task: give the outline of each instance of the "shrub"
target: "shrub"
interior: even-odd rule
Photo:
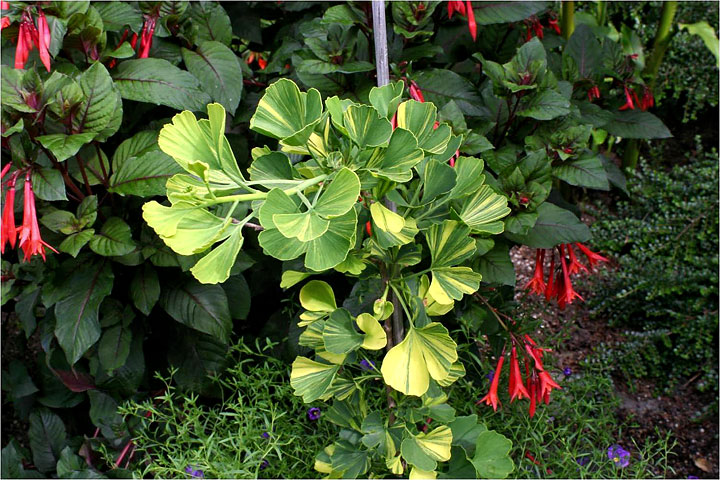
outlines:
[[[669,172],[653,171],[645,164],[629,183],[630,200],[618,202],[617,211],[607,215],[604,208],[596,213],[601,218],[592,227],[597,246],[617,258],[618,268],[605,272],[600,283],[595,288],[604,293],[594,297],[591,303],[595,315],[608,318],[611,326],[639,331],[630,335],[631,342],[615,352],[627,352],[627,364],[636,374],[655,377],[669,388],[698,375],[698,390],[717,391],[718,279],[718,172],[716,151],[706,152],[699,146],[696,158],[690,158],[687,165],[673,167]]]

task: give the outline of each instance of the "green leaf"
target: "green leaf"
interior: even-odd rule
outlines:
[[[479,25],[485,25],[501,23],[517,22],[523,20],[548,8],[548,2],[509,2],[490,2],[486,3],[482,2],[475,4],[473,8],[476,22]]]
[[[350,209],[346,214],[331,221],[327,232],[317,239],[308,242],[307,251],[305,259],[305,266],[310,269],[316,271],[323,271],[334,267],[344,261],[355,242],[355,235],[357,223],[357,215],[354,209]]]
[[[399,105],[397,113],[397,127],[409,130],[416,138],[418,143],[418,147],[429,153],[436,154],[442,153],[445,149],[450,139],[451,133],[450,127],[445,124],[440,125],[435,129],[436,112],[437,112],[435,105],[431,103],[423,103],[412,100],[403,102]]]
[[[114,276],[109,263],[104,261],[100,261],[84,265],[74,270],[70,277],[63,279],[63,286],[58,295],[54,310],[56,319],[55,332],[58,342],[65,353],[68,363],[72,366],[100,337],[100,327],[98,315],[100,303],[109,295],[112,289]]]
[[[212,284],[221,283],[228,279],[231,270],[243,244],[242,225],[232,225],[232,232],[226,240],[197,262],[191,269],[192,274],[200,283],[207,284]]]
[[[156,232],[165,243],[174,251],[182,255],[191,255],[203,252],[215,243],[227,237],[227,224],[221,219],[206,210],[197,208],[188,204],[178,203],[170,207],[165,207],[153,201],[143,205],[143,218]]]
[[[586,242],[591,238],[590,229],[572,213],[553,204],[546,202],[538,207],[537,211],[538,217],[533,227],[527,235],[513,234],[506,232],[505,236],[514,242],[536,248],[552,248],[557,245],[565,243]]]
[[[133,32],[140,32],[143,25],[143,18],[141,12],[130,3],[118,2],[100,2],[93,5],[101,17],[106,31],[117,31],[121,30],[128,25]]]
[[[250,121],[250,128],[267,136],[281,140],[288,145],[297,146],[303,145],[310,136],[314,127],[320,120],[322,113],[322,102],[320,92],[315,89],[310,89],[307,93],[301,92],[295,83],[288,79],[280,79],[268,87],[260,100],[256,111]]]
[[[422,150],[418,148],[417,138],[410,132],[402,128],[396,128],[393,132],[387,149],[377,150],[375,154],[369,159],[365,167],[375,175],[385,178],[391,181],[402,183],[409,181],[413,177],[412,168],[420,162],[424,156]]]
[[[191,3],[189,15],[192,20],[192,24],[197,27],[197,32],[198,40],[206,40],[217,41],[229,47],[232,40],[232,27],[230,19],[224,8],[220,4],[210,3]]]
[[[494,431],[486,430],[479,434],[476,441],[475,454],[470,460],[480,478],[505,478],[514,470],[514,464],[508,453],[513,446],[510,440]]]
[[[64,161],[73,156],[79,151],[82,146],[92,141],[95,135],[92,131],[87,133],[81,133],[72,135],[58,134],[43,135],[35,138],[47,149],[50,150],[59,162]]]
[[[220,285],[204,285],[194,281],[188,281],[175,288],[164,289],[160,295],[159,304],[173,319],[189,327],[212,336],[225,343],[229,342],[229,336],[232,329],[232,321],[229,310],[227,296]]]
[[[572,185],[608,191],[610,187],[607,174],[600,156],[590,152],[585,152],[578,159],[571,161],[566,161],[559,165],[553,168],[553,175],[562,180]]]
[[[312,280],[304,285],[300,291],[299,298],[302,307],[313,312],[331,312],[337,309],[335,297],[332,289],[330,285],[323,281],[316,280]]]
[[[115,172],[125,161],[133,157],[139,157],[148,152],[159,149],[157,144],[158,132],[154,130],[145,130],[137,133],[131,137],[124,140],[117,148],[112,158],[112,165]]]
[[[503,232],[503,223],[500,219],[508,215],[512,211],[508,206],[508,201],[505,196],[497,194],[487,185],[483,185],[474,196],[464,202],[463,206],[459,214],[460,219],[476,233],[485,233],[498,234]]]
[[[198,391],[208,388],[211,383],[211,377],[216,376],[224,370],[227,363],[228,348],[226,342],[219,340],[215,337],[187,329],[181,332],[179,340],[169,352],[168,357],[170,364],[178,369],[173,378],[181,389],[193,391]]]
[[[627,110],[629,111],[615,112],[613,120],[603,127],[610,133],[618,137],[627,138],[653,139],[658,138],[668,138],[673,137],[671,133],[659,118],[650,113],[637,110]]]
[[[204,41],[198,43],[198,49],[194,51],[183,48],[182,52],[183,58],[189,72],[199,79],[202,87],[211,97],[213,101],[222,104],[230,114],[234,115],[242,96],[243,84],[242,79],[243,75],[238,57],[225,45],[216,41]]]
[[[30,442],[30,446],[33,453],[33,462],[36,468],[43,472],[50,472],[54,471],[61,452],[67,444],[65,427],[59,416],[46,409],[42,408],[30,413],[28,434]]]
[[[130,329],[121,325],[116,325],[104,331],[98,345],[98,356],[101,364],[106,371],[111,375],[117,369],[124,365],[130,352],[130,348],[132,340],[132,334]]]
[[[347,168],[342,168],[335,176],[330,184],[322,194],[314,208],[317,213],[326,218],[332,218],[344,215],[354,206],[357,201],[360,191],[360,182],[358,176],[352,171]]]
[[[686,29],[691,35],[698,35],[702,40],[706,46],[716,59],[716,66],[720,67],[720,55],[718,43],[718,39],[712,26],[705,21],[701,21],[693,24],[687,24],[679,23],[678,26],[680,30]]]
[[[475,242],[470,236],[470,229],[466,226],[456,221],[447,220],[440,224],[435,224],[430,227],[425,234],[432,259],[431,269],[442,267],[457,265],[472,255],[475,250]]]
[[[83,98],[76,115],[72,117],[72,126],[73,132],[83,133],[87,132],[102,133],[101,141],[107,139],[119,129],[120,123],[117,119],[118,114],[122,120],[122,104],[116,87],[105,66],[100,62],[95,62],[76,79],[83,93]]]
[[[149,315],[152,309],[159,299],[161,289],[157,273],[148,263],[144,263],[142,267],[137,269],[130,283],[130,297],[135,307],[145,315]]]
[[[250,310],[252,299],[251,291],[247,282],[242,274],[232,274],[222,285],[228,298],[228,303],[231,316],[234,319],[239,319],[243,320],[247,318]]]
[[[310,403],[320,398],[328,389],[332,383],[340,367],[339,365],[331,365],[313,361],[305,357],[299,356],[293,361],[290,382],[296,396],[302,396],[305,403]]]
[[[602,61],[603,57],[602,48],[591,28],[587,25],[583,24],[578,24],[569,40],[563,52],[563,56],[568,56],[573,59],[581,78],[592,78],[602,70]]]
[[[545,89],[537,93],[533,93],[525,97],[521,103],[521,107],[518,110],[516,115],[533,118],[539,120],[550,120],[554,118],[568,114],[570,110],[570,104],[569,100],[559,93],[550,89]]]
[[[114,162],[114,171],[110,178],[108,191],[125,195],[133,195],[144,197],[166,194],[166,181],[174,175],[182,172],[180,166],[168,155],[158,150],[152,150],[139,156],[133,156],[121,162]]]
[[[370,210],[373,222],[375,226],[383,231],[397,234],[400,233],[405,226],[405,221],[403,217],[387,208],[377,201],[370,206]]]
[[[402,99],[402,95],[404,91],[404,85],[402,81],[398,81],[379,87],[374,87],[370,90],[369,97],[370,103],[381,116],[387,118],[391,118],[396,111],[398,105]]]
[[[326,350],[332,353],[341,354],[345,354],[357,349],[363,344],[364,336],[355,330],[353,319],[349,312],[343,308],[339,308],[332,312],[329,318],[325,323],[322,336]]]
[[[441,426],[428,433],[420,433],[417,435],[411,435],[405,438],[401,445],[401,454],[406,461],[421,470],[428,471],[434,471],[437,467],[437,461],[446,461],[450,459],[451,453],[452,432],[450,428],[446,426]]]
[[[260,181],[267,180],[271,181],[280,180],[293,180],[294,176],[293,168],[288,157],[284,153],[278,152],[272,152],[255,159],[250,166],[249,171],[251,181]],[[289,186],[293,185],[289,182]]]
[[[120,256],[125,255],[133,251],[136,247],[135,243],[132,238],[132,233],[130,227],[125,221],[118,217],[110,217],[102,227],[100,232],[91,239],[89,245],[91,250],[100,255],[105,256]]]
[[[32,170],[32,181],[33,191],[36,197],[48,201],[67,200],[65,186],[62,176],[59,170],[51,168],[42,168]]]
[[[516,277],[513,263],[510,257],[508,244],[503,243],[496,243],[493,249],[478,258],[476,269],[482,276],[482,282],[513,286],[515,285]]]
[[[365,332],[362,348],[370,350],[379,350],[383,348],[387,345],[387,335],[384,329],[380,324],[377,318],[367,313],[362,313],[356,318],[356,322],[361,331]],[[386,316],[381,317],[381,319],[385,319],[389,317],[392,312],[392,303],[386,301],[385,304],[390,306],[389,310]]]
[[[207,165],[208,169],[209,181],[225,184],[231,183],[244,184],[244,178],[240,172],[238,165],[229,143],[225,135],[226,113],[222,105],[214,103],[207,105],[208,119],[198,120],[192,112],[186,111],[174,116],[171,124],[166,124],[162,129],[158,138],[158,144],[162,151],[174,158],[179,165],[192,175],[198,175],[196,169],[198,162]]]
[[[454,188],[456,184],[456,174],[454,169],[447,164],[431,159],[426,163],[423,178],[423,194],[422,199],[425,204],[430,203],[440,195],[448,192]]]
[[[405,338],[402,342],[395,346],[386,354],[381,367],[383,378],[388,385],[406,395],[422,396],[429,387],[429,378],[441,380],[448,376],[451,366],[457,359],[457,346],[448,333],[447,329],[437,322],[433,322],[419,329],[411,325]]]
[[[482,106],[483,103],[476,86],[466,78],[452,71],[445,69],[424,69],[414,73],[413,78],[421,89],[426,101],[442,106],[450,101],[454,101],[464,114],[475,116],[489,114],[486,107]],[[478,11],[478,3],[473,8]]]
[[[448,425],[452,431],[452,445],[462,447],[468,457],[472,457],[475,452],[477,438],[482,432],[487,431],[487,427],[483,424],[478,424],[478,419],[476,414],[458,417]]]
[[[456,161],[454,168],[456,176],[456,183],[452,190],[451,195],[452,198],[460,198],[477,192],[482,186],[486,177],[482,174],[484,167],[484,162],[480,159],[473,157],[459,157]]]
[[[428,291],[429,295],[433,297],[437,303],[445,305],[452,304],[453,300],[458,300],[462,299],[463,294],[471,294],[478,290],[482,276],[468,267],[443,267],[432,269],[432,281]]]
[[[23,460],[26,457],[22,449],[18,444],[15,439],[11,439],[8,443],[2,450],[1,456],[2,460],[2,467],[0,475],[3,478],[46,478],[46,476],[35,470],[25,470]]]
[[[95,231],[94,229],[87,229],[80,232],[70,235],[62,241],[58,247],[60,251],[70,254],[71,256],[76,257],[83,246],[89,242],[93,238]]]
[[[273,221],[280,232],[287,238],[296,238],[302,242],[308,242],[317,238],[324,234],[328,229],[330,221],[320,217],[315,210],[309,210],[305,212],[286,214],[277,214],[273,215]]]
[[[182,70],[165,60],[157,58],[144,58],[120,62],[113,77],[116,86],[124,99],[163,105],[180,110],[186,109],[196,111],[203,109],[211,100],[210,96],[200,89],[200,84],[197,78],[190,73]]]
[[[371,146],[379,146],[385,144],[389,139],[392,133],[392,127],[390,123],[387,119],[380,116],[375,108],[364,105],[350,105],[344,113],[343,121],[349,137],[362,149]]]

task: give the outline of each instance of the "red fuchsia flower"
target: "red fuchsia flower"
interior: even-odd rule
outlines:
[[[365,226],[365,230],[366,230],[368,236],[372,236],[372,229],[371,222],[369,221],[367,221]]]
[[[592,251],[581,243],[574,243],[583,253],[587,258],[590,265],[592,269],[597,263],[604,262],[609,262],[609,259],[598,254]]]
[[[267,61],[262,55],[258,54],[258,56],[257,63],[261,70],[263,70],[266,68],[267,62]]]
[[[497,411],[497,407],[499,403],[499,400],[497,392],[499,380],[501,375],[501,371],[504,361],[504,352],[502,353],[499,359],[496,367],[488,394],[476,403],[477,404],[484,402],[488,405],[492,405],[494,411]]]
[[[527,390],[523,384],[519,364],[517,358],[517,353],[516,348],[514,345],[512,348],[510,368],[509,388],[509,392],[511,396],[511,402],[516,399],[529,398],[530,396]]]
[[[138,34],[137,33],[133,33],[133,35],[130,41],[131,48],[134,50],[135,50],[138,38]]]
[[[140,47],[138,55],[138,58],[148,58],[149,54],[149,51],[151,47],[157,19],[156,15],[146,17],[143,28],[141,34]]]
[[[29,261],[33,255],[40,254],[45,261],[45,246],[56,253],[59,252],[42,240],[39,229],[35,205],[35,199],[32,187],[31,173],[28,171],[25,178],[24,195],[24,199],[23,224],[20,230],[19,240],[19,244],[24,253],[24,260]]]
[[[581,270],[585,272],[589,272],[586,266],[578,261],[571,244],[564,244],[569,256],[570,262],[568,269],[569,274],[572,275],[581,271]]]
[[[469,0],[465,2],[461,1],[448,1],[448,18],[451,19],[454,12],[458,12],[459,14],[467,17],[469,31],[474,41],[476,40],[477,34],[477,26],[471,2]]]
[[[543,370],[538,373],[538,377],[540,382],[540,387],[539,396],[544,398],[547,397],[546,404],[549,403],[549,395],[552,389],[563,389],[555,382],[547,371]]]
[[[413,81],[410,82],[409,93],[411,98],[419,102],[424,103],[425,101],[423,94],[418,85]]]
[[[477,27],[475,19],[474,12],[471,2],[467,0],[466,7],[469,31],[474,41],[476,40],[477,34]]]
[[[545,297],[548,301],[556,295],[556,284],[554,279],[555,271],[555,259],[553,254],[551,250],[551,258],[549,274],[548,281],[546,285],[545,292]]]
[[[8,17],[2,17],[0,20],[0,30],[10,25],[11,21]],[[9,10],[9,2],[5,1],[0,1],[0,10]]]
[[[624,89],[626,103],[618,109],[620,110],[635,109],[635,104],[639,104],[641,103],[638,98],[636,93],[633,89],[629,88],[625,84]]]
[[[38,10],[38,45],[40,58],[47,71],[50,71],[50,59],[49,48],[51,39],[51,35],[48,23],[44,13],[39,7]]]
[[[643,89],[643,93],[642,98],[640,103],[640,107],[643,112],[654,106],[654,98],[652,92],[650,88],[644,85]]]
[[[583,301],[585,300],[573,289],[565,259],[564,244],[562,244],[558,247],[560,254],[561,265],[563,276],[562,289],[559,289],[558,296],[559,305],[562,309],[566,305],[572,303],[576,297]]]
[[[448,1],[448,19],[451,19],[454,12],[457,11],[461,15],[465,16],[466,14],[465,5],[463,1]]]
[[[550,18],[548,21],[549,28],[551,28],[557,35],[561,35],[562,33],[560,28],[558,22],[557,18]]]
[[[459,158],[459,148],[455,153],[449,160],[449,165],[454,168],[456,160]]]
[[[588,98],[590,102],[592,102],[594,98],[600,99],[600,92],[598,86],[592,86],[588,91]]]
[[[529,290],[534,294],[541,295],[545,290],[546,286],[544,280],[544,261],[545,253],[544,249],[536,249],[536,261],[534,274],[532,278],[524,287],[524,289]]]
[[[391,122],[392,129],[395,130],[397,127],[397,110],[393,115]]]
[[[16,179],[19,172],[16,172],[10,179],[8,182],[8,190],[5,196],[5,203],[1,218],[0,233],[0,253],[4,253],[6,243],[9,243],[11,248],[15,247],[17,236],[17,228],[15,224],[14,210],[15,188]],[[9,171],[10,163],[3,170],[3,177],[8,169]]]

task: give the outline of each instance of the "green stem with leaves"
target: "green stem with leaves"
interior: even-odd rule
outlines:
[[[561,29],[563,37],[567,40],[569,39],[573,32],[575,27],[574,16],[574,1],[562,1],[561,14]]]
[[[657,75],[665,53],[670,43],[672,36],[673,21],[678,7],[678,1],[668,1],[663,3],[661,17],[659,22],[657,32],[653,44],[653,49],[646,63],[643,75],[647,80],[649,86],[654,92],[657,80]],[[623,167],[628,170],[634,170],[637,166],[639,155],[639,141],[634,139],[627,143],[623,157]]]

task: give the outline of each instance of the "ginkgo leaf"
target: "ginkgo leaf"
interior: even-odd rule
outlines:
[[[303,242],[308,242],[317,238],[324,234],[328,229],[330,221],[322,218],[313,209],[305,212],[286,214],[273,214],[273,221],[279,231],[287,238],[296,238]]]
[[[385,382],[393,388],[407,395],[421,396],[428,390],[430,377],[440,380],[448,376],[452,363],[457,360],[457,346],[448,333],[447,329],[437,322],[433,322],[420,329],[411,326],[404,340],[389,351],[384,358],[381,369]]]
[[[318,312],[331,312],[337,309],[335,297],[331,286],[326,282],[318,280],[311,280],[300,289],[299,299],[302,307],[309,311]]]
[[[507,198],[494,192],[489,186],[483,185],[477,192],[477,193],[464,203],[459,215],[463,222],[471,228],[475,232],[481,232],[493,234],[503,233],[504,225],[500,219],[508,215],[512,211],[509,207]]]
[[[353,319],[349,312],[343,308],[339,308],[330,314],[329,319],[325,322],[325,326],[322,337],[326,350],[332,353],[341,354],[345,354],[357,349],[364,343],[364,336],[355,330]]]
[[[344,124],[350,138],[361,148],[365,148],[369,146],[377,146],[382,145],[388,141],[393,131],[391,124],[386,118],[381,118],[378,113],[373,107],[364,105],[351,105],[345,110],[343,118]]]
[[[358,326],[365,334],[362,345],[362,348],[370,350],[379,350],[385,347],[387,343],[387,336],[383,327],[375,317],[367,313],[362,313],[355,319]]]
[[[376,202],[370,206],[370,210],[374,225],[378,228],[384,231],[397,234],[400,233],[405,225],[405,221],[402,216],[390,210],[380,203]]]
[[[355,204],[359,195],[360,189],[360,182],[358,177],[354,172],[347,168],[342,168],[334,177],[329,185],[320,196],[314,207],[315,211],[324,218],[334,218],[346,214]]]
[[[452,304],[454,300],[461,300],[464,294],[471,294],[478,290],[482,275],[475,272],[469,267],[442,267],[432,269],[432,280],[428,292],[439,304]]]
[[[233,225],[231,234],[223,243],[216,247],[208,254],[201,259],[191,268],[191,272],[196,279],[201,283],[208,284],[215,284],[224,282],[229,278],[231,270],[239,253],[243,243],[242,229],[241,225]]]
[[[335,377],[340,367],[339,365],[332,365],[316,362],[305,357],[299,356],[293,361],[290,382],[296,396],[302,396],[305,403],[310,403],[320,398],[327,391]]]
[[[457,265],[469,257],[474,253],[476,248],[474,239],[470,235],[470,228],[457,221],[447,220],[440,224],[435,224],[430,227],[425,234],[432,259],[431,269],[447,266]]]

